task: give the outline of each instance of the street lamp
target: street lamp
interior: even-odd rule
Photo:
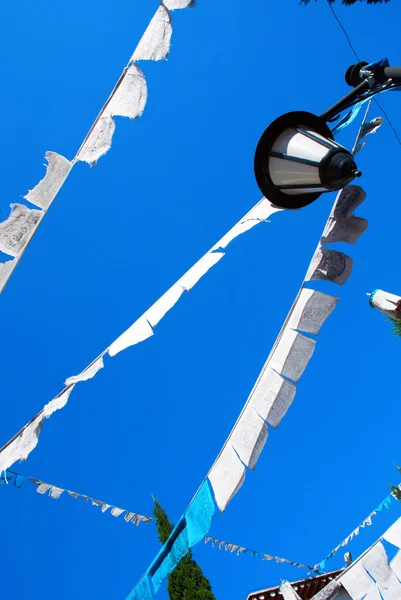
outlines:
[[[254,166],[256,180],[261,191],[273,204],[286,209],[299,209],[315,201],[322,193],[341,189],[361,174],[350,151],[334,141],[332,132],[327,124],[337,119],[340,113],[386,89],[393,89],[401,86],[401,67],[389,67],[386,60],[369,65],[365,62],[350,66],[345,75],[346,82],[354,88],[339,101],[319,116],[306,112],[290,112],[276,119],[263,133],[256,148]]]

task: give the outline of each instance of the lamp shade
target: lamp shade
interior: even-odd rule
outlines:
[[[260,139],[256,150],[254,164],[256,181],[264,196],[277,206],[288,209],[297,209],[312,203],[324,192],[339,190],[361,174],[356,165],[351,153],[347,149],[335,142],[328,126],[315,115],[305,112],[291,112],[280,117],[267,128]]]
[[[379,289],[375,289],[371,294],[367,294],[369,298],[369,302],[370,306],[379,310],[384,314],[394,320],[398,320],[401,319],[401,296],[396,295]]]

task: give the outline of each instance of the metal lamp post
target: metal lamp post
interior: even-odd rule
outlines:
[[[342,112],[386,89],[393,89],[401,86],[401,67],[388,67],[386,60],[370,65],[364,62],[350,66],[345,75],[346,83],[354,88],[340,100],[319,116],[306,112],[290,112],[278,118],[265,130],[260,139],[255,153],[254,168],[257,183],[264,196],[278,206],[288,209],[298,209],[315,201],[322,193],[341,189],[361,174],[350,151],[334,141],[332,132],[327,123],[336,120]]]

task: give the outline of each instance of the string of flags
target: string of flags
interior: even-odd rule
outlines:
[[[237,556],[247,554],[254,558],[260,558],[264,561],[274,560],[278,563],[286,563],[294,566],[299,568],[303,568],[311,570],[313,569],[311,566],[300,563],[295,562],[290,560],[275,556],[264,553],[259,551],[253,550],[215,538],[206,535],[205,540],[205,544],[211,543],[211,547],[216,547],[220,550],[224,550],[231,553],[236,553]]]
[[[246,475],[246,467],[253,470],[268,438],[268,425],[277,428],[293,402],[296,392],[296,386],[315,350],[317,336],[321,327],[337,305],[339,298],[306,288],[305,284],[313,280],[328,280],[341,285],[345,283],[352,271],[352,259],[343,253],[325,246],[337,242],[355,243],[367,227],[367,220],[354,216],[353,212],[367,196],[359,186],[347,186],[338,195],[295,301],[276,340],[264,366],[248,398],[240,415],[219,456],[208,475],[214,492],[217,505],[222,512],[242,485]]]
[[[334,242],[355,243],[367,227],[367,220],[354,216],[353,212],[367,196],[359,186],[348,186],[338,194],[300,289],[259,377],[230,435],[184,515],[195,505],[199,516],[205,512],[211,516],[208,522],[210,529],[214,508],[214,504],[211,495],[205,495],[210,485],[214,494],[214,501],[222,513],[245,481],[246,467],[253,470],[266,442],[268,434],[268,424],[277,427],[289,408],[295,396],[296,386],[314,351],[316,342],[312,336],[316,336],[324,322],[334,309],[339,299],[304,287],[305,283],[314,280],[328,280],[343,286],[352,271],[352,259],[343,253],[323,247]],[[127,600],[151,600],[160,587],[162,581],[174,570],[180,559],[194,544],[181,536],[178,524],[161,550],[165,558],[165,569],[158,574],[156,586],[154,579],[154,565],[158,563],[156,557],[129,595]],[[204,537],[208,534],[207,523],[203,521]]]
[[[0,223],[0,250],[12,259],[0,263],[0,294],[4,288],[53,201],[61,189],[75,164],[81,160],[92,166],[110,149],[115,128],[114,117],[139,118],[145,109],[148,94],[145,75],[139,68],[137,62],[146,60],[157,61],[167,59],[170,49],[170,42],[172,34],[172,11],[191,7],[195,4],[193,0],[163,0],[160,4],[111,93],[94,122],[75,156],[71,161],[58,153],[49,151],[44,155],[47,162],[45,177],[23,197],[25,201],[39,208],[32,209],[23,204],[11,204],[11,213],[7,220]]]
[[[245,464],[250,468],[254,468],[267,437],[267,422],[276,427],[287,411],[295,395],[296,384],[314,350],[315,341],[298,333],[297,329],[316,335],[324,321],[334,308],[338,299],[302,287],[286,321],[287,331],[287,341],[281,332],[271,354],[272,366],[267,372],[265,367],[254,389],[259,391],[253,396],[256,404],[243,412],[244,420],[240,420],[221,453],[208,474],[219,509],[223,510],[241,486],[245,478]],[[177,302],[184,290],[189,291],[210,268],[223,257],[226,246],[238,236],[279,210],[264,198],[242,219],[165,294],[118,339],[79,375],[66,380],[67,387],[6,444],[0,452],[0,472],[5,470],[18,460],[24,460],[36,446],[44,420],[66,405],[70,394],[76,384],[91,378],[104,366],[103,358],[107,351],[112,357],[122,350],[153,335],[153,329],[168,311]],[[359,188],[351,186],[339,194],[312,261],[305,280],[326,279],[343,284],[351,272],[352,260],[342,253],[320,247],[335,241],[355,242],[366,226],[365,220],[352,216],[352,210],[364,200],[364,192]],[[284,339],[287,345],[279,347]],[[177,286],[182,289],[178,294]]]
[[[106,354],[113,357],[123,350],[142,342],[154,335],[154,329],[168,312],[173,308],[185,291],[189,292],[207,272],[225,256],[225,249],[236,238],[260,223],[266,222],[271,215],[282,210],[272,205],[265,197],[259,202],[239,221],[204,255],[138,319],[79,374],[66,379],[64,389],[48,403],[0,449],[0,472],[7,470],[17,461],[25,460],[37,445],[43,423],[56,411],[65,407],[76,384],[90,380],[104,367],[104,358]]]
[[[84,499],[86,503],[89,503],[93,506],[100,507],[102,513],[106,513],[110,509],[110,514],[117,518],[124,514],[124,521],[128,523],[133,523],[136,527],[141,523],[149,523],[154,519],[126,509],[122,509],[116,506],[90,497],[86,495],[77,493],[42,481],[35,478],[30,477],[8,470],[0,474],[0,484],[11,484],[20,489],[25,482],[29,481],[36,486],[37,493],[48,496],[53,499],[59,499],[61,495],[65,492],[71,497],[75,499],[80,497]]]
[[[355,561],[350,563],[348,567],[343,570],[319,593],[314,597],[324,600],[335,597],[348,598],[352,600],[395,600],[401,598],[401,517],[391,525],[380,538]],[[285,580],[280,587],[280,593],[284,600],[300,600],[297,590],[297,586],[292,587],[290,583]],[[390,561],[384,545],[383,540],[395,547],[397,551]]]
[[[364,117],[360,126],[358,132],[352,151],[353,157],[366,145],[368,140],[365,139],[368,135],[376,133],[383,123],[383,117],[377,117],[367,122],[367,118],[371,105],[372,100],[369,100],[365,113]]]
[[[367,516],[351,533],[319,563],[315,566],[313,570],[319,570],[324,571],[326,566],[326,562],[331,558],[342,548],[348,545],[355,537],[359,535],[361,529],[363,529],[367,526],[372,526],[372,518],[376,516],[385,509],[388,510],[391,508],[392,503],[392,499],[395,498],[395,494],[392,492]],[[401,484],[397,487],[401,490]]]
[[[392,507],[392,499],[395,498],[395,494],[390,492],[380,503],[353,531],[350,535],[349,535],[317,565],[311,566],[254,550],[210,536],[206,536],[204,541],[205,545],[210,544],[212,548],[216,547],[221,550],[237,555],[246,554],[254,558],[260,558],[264,561],[274,560],[278,563],[287,563],[299,568],[304,568],[316,572],[325,571],[326,561],[333,557],[340,549],[348,545],[360,532],[360,530],[368,526],[372,525],[372,518],[385,509],[388,510]],[[401,483],[398,487],[401,491]]]
[[[157,592],[164,580],[190,548],[199,542],[210,529],[215,507],[211,489],[217,506],[222,512],[243,484],[247,467],[253,470],[267,440],[269,425],[277,427],[295,398],[296,386],[314,351],[316,340],[298,332],[315,336],[338,302],[338,298],[305,288],[304,283],[314,280],[329,280],[342,286],[352,272],[352,259],[343,253],[323,247],[336,241],[354,243],[367,227],[367,221],[353,216],[353,209],[365,198],[362,189],[351,186],[339,194],[295,302],[238,420],[223,448],[188,508],[144,576],[130,595],[132,599],[152,599],[152,590]],[[144,75],[136,63],[140,60],[162,60],[168,56],[172,31],[170,10],[192,7],[193,0],[164,0],[157,10],[109,98],[103,107],[72,162],[53,151],[46,154],[48,164],[45,176],[24,198],[41,210],[31,209],[21,204],[12,204],[10,217],[0,224],[0,250],[13,259],[0,264],[0,293],[4,287],[54,199],[77,161],[84,161],[93,166],[110,148],[115,127],[114,116],[138,118],[146,107],[147,87]],[[80,374],[66,380],[66,388],[49,403],[0,450],[0,471],[4,482],[13,482],[18,488],[28,479],[36,486],[39,493],[58,499],[65,491],[74,498],[82,497],[105,512],[109,509],[115,518],[125,513],[124,519],[134,523],[134,514],[146,523],[151,519],[53,485],[9,471],[8,467],[18,460],[24,460],[36,446],[44,419],[65,406],[76,383],[89,380],[104,366],[104,354],[114,356],[123,350],[154,335],[154,328],[179,299],[184,291],[190,291],[203,275],[224,256],[226,246],[236,237],[279,210],[264,199],[256,207],[227,234],[143,315]],[[271,557],[279,562],[308,567],[288,560]],[[227,550],[233,551],[234,544],[228,544]],[[258,215],[261,205],[263,218]]]
[[[298,295],[272,350],[235,426],[203,483],[168,540],[130,595],[132,599],[152,598],[152,591],[157,592],[164,580],[190,548],[204,538],[210,527],[216,504],[222,512],[243,484],[247,467],[253,470],[267,439],[268,431],[267,424],[277,427],[294,399],[297,383],[314,352],[316,341],[312,336],[316,336],[325,320],[335,308],[339,298],[304,288],[305,283],[318,278],[343,285],[352,271],[352,260],[347,255],[322,246],[338,241],[354,243],[367,227],[367,221],[354,216],[353,211],[364,199],[364,192],[354,185],[339,193]],[[0,451],[0,472],[5,470],[17,460],[26,458],[36,445],[44,419],[66,405],[69,396],[76,383],[90,379],[104,366],[104,354],[114,356],[121,351],[152,336],[154,328],[181,296],[184,290],[189,291],[209,269],[223,257],[225,247],[236,237],[279,210],[264,198],[252,211],[231,230],[163,296],[79,375],[66,380],[66,388],[48,404]],[[125,71],[108,102],[109,109],[99,116],[78,153],[76,158],[92,164],[110,147],[114,126],[113,116],[120,114],[113,110],[115,94],[131,81]],[[10,247],[21,240],[20,229],[30,232],[29,224],[31,216],[38,222],[37,215],[26,215],[23,210],[16,209],[15,219],[2,228],[0,223],[0,249],[4,248],[2,240],[9,242]],[[146,47],[156,38],[164,41],[169,22],[159,13]],[[57,171],[56,167],[50,169],[50,162],[48,172],[40,185],[47,190],[51,188],[47,175]],[[155,60],[163,58],[153,49],[148,58]],[[131,78],[141,77],[135,68]],[[127,100],[124,93],[119,101],[123,104]],[[262,205],[263,218],[258,214]],[[181,0],[170,0],[176,2],[183,4]],[[209,486],[213,489],[214,499]]]

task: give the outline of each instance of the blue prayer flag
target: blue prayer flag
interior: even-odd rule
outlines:
[[[146,573],[144,576],[134,589],[129,595],[126,600],[151,600],[153,599],[148,576]]]
[[[189,549],[203,539],[208,532],[210,528],[215,510],[215,506],[209,486],[209,482],[206,479],[186,512],[182,517],[151,565],[149,569],[149,573],[153,586],[155,592],[157,592],[163,582],[167,577],[176,567],[180,561],[187,553]]]
[[[189,547],[194,546],[204,538],[210,529],[215,510],[215,504],[210,489],[208,480],[205,480],[197,495],[185,514],[186,522],[187,522]]]

